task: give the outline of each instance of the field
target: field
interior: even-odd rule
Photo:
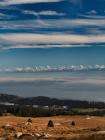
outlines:
[[[38,118],[30,118],[30,120],[28,120],[29,118],[20,117],[10,116],[6,116],[4,117],[0,117],[0,140],[13,140],[17,139],[26,140],[42,140],[46,139],[51,140],[104,140],[105,138],[105,117],[98,117],[80,116],[66,116],[52,117],[48,117],[42,118],[44,117]],[[51,120],[52,120],[54,125],[54,127],[47,127],[48,121]],[[72,121],[76,122],[75,123],[75,125],[71,125]]]

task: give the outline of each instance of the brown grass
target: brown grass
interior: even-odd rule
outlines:
[[[105,135],[97,135],[96,132],[105,130],[105,117],[90,117],[90,119],[85,119],[88,117],[84,116],[67,116],[53,117],[31,118],[32,120],[32,125],[26,126],[24,123],[29,119],[27,118],[17,117],[13,116],[7,117],[0,117],[0,136],[5,136],[12,140],[17,132],[21,132],[25,134],[29,133],[33,133],[33,134],[37,133],[41,134],[45,133],[49,134],[49,138],[47,139],[54,140],[103,140],[105,139]],[[56,124],[60,123],[62,125],[55,125],[54,128],[47,128],[47,124],[49,120],[51,120]],[[74,126],[71,125],[71,121],[75,121],[76,125]],[[7,124],[10,124],[9,128],[6,127]]]

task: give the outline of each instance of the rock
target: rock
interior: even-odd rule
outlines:
[[[48,138],[52,136],[53,135],[47,134],[49,133],[44,133],[44,138]]]
[[[26,140],[37,140],[37,137],[30,134],[23,134],[17,139]]]
[[[46,126],[50,127],[54,127],[54,124],[52,120],[49,120],[48,125]]]
[[[31,121],[30,117],[27,121],[27,122],[32,123],[32,119]]]
[[[40,135],[42,134],[36,133],[34,134],[38,137],[42,136]]]
[[[62,124],[60,123],[54,123],[55,126],[60,126]]]
[[[17,132],[15,136],[16,138],[20,138],[18,137],[22,136],[23,133],[21,132]]]
[[[0,140],[9,140],[5,137],[0,137]]]
[[[26,125],[32,125],[32,120],[29,118],[25,124]]]
[[[105,135],[105,131],[100,131],[96,132],[96,134],[101,135]]]
[[[72,126],[75,126],[75,122],[73,120],[71,123]]]
[[[8,124],[7,124],[3,126],[2,125],[2,129],[4,129],[10,131],[15,131],[14,127],[12,125]]]

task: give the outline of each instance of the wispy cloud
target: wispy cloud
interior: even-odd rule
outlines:
[[[6,15],[2,13],[0,13],[0,17],[5,17]]]
[[[92,10],[88,12],[87,13],[87,14],[92,15],[98,14],[97,13],[97,11],[93,9],[94,10]]]
[[[21,12],[25,13],[23,14],[28,14],[38,16],[38,15],[40,16],[44,15],[42,16],[64,16],[66,14],[62,13],[59,13],[55,11],[42,11],[38,12],[25,10]]]
[[[12,12],[12,16],[7,13],[7,15],[1,12],[0,16],[1,18],[6,16],[10,19],[9,20],[5,20],[5,19],[0,22],[0,31],[1,29],[0,37],[1,49],[6,49],[11,48],[9,49],[20,48],[38,48],[59,47],[70,47],[87,46],[92,43],[94,44],[101,43],[105,43],[105,20],[104,16],[100,15],[97,15],[97,10],[94,10],[94,8],[84,15],[83,13],[83,15],[79,13],[78,14],[81,18],[66,18],[62,17],[65,16],[67,11],[65,9],[61,9],[61,11],[56,9],[53,10],[52,8],[44,9],[38,9],[34,9],[30,7],[25,9],[25,8],[22,9],[16,5],[17,6],[7,6],[7,7],[16,9],[15,10],[15,12],[8,9]],[[9,5],[14,4],[33,3],[37,3],[44,2],[48,3],[51,2],[58,2],[63,0],[1,0],[0,4],[3,3]],[[82,4],[82,0],[69,0],[69,2],[76,4]],[[50,19],[46,19],[40,16],[49,16],[52,18]],[[58,18],[53,18],[50,16],[61,16]],[[20,14],[25,19],[20,18]],[[15,18],[11,17],[15,15],[16,16]],[[8,12],[8,10],[4,12],[4,13]],[[18,11],[16,10],[18,7]],[[29,16],[32,15],[34,16]]]
[[[91,76],[87,76],[81,77],[82,76],[75,77],[77,76],[72,76],[70,77],[1,77],[0,79],[0,83],[13,81],[16,82],[33,82],[31,81],[36,82],[34,81],[39,82],[46,82],[44,81],[51,82],[60,82],[62,84],[66,85],[75,84],[79,86],[79,84],[83,84],[82,86],[86,84],[86,86],[91,85],[96,85],[94,86],[99,85],[105,85],[105,79],[101,77],[95,76],[89,77]]]
[[[59,11],[59,13],[55,11],[42,11],[37,14],[42,15],[47,15],[51,16],[49,15],[54,16],[64,16],[65,14],[64,13],[60,13]]]
[[[78,48],[83,47],[90,47],[93,45],[85,44],[74,44],[76,45],[72,44],[74,45],[66,44],[61,45],[63,44],[61,44],[57,45],[59,44],[55,45],[57,44],[53,45],[46,45],[42,44],[44,45],[6,45],[8,46],[1,45],[0,47],[0,51],[10,50],[15,49],[26,49],[24,48],[28,49],[29,48],[34,49],[43,48],[41,49],[55,48],[75,48],[80,47]],[[104,45],[99,45],[102,46]]]
[[[3,20],[8,19],[14,18],[13,17],[13,16],[2,13],[0,13],[0,20],[5,19]]]
[[[52,44],[52,45],[57,44],[63,44],[61,45],[66,44],[64,45],[71,44],[81,44],[96,43],[105,43],[105,34],[95,35],[83,35],[67,34],[53,34],[55,33],[51,34],[30,34],[32,33],[28,34],[20,33],[21,34],[17,33],[19,34],[4,34],[0,35],[0,40],[3,42],[7,42],[11,44],[20,45],[37,44],[35,45],[39,44],[43,44],[47,45]]]
[[[4,0],[0,2],[0,5],[10,5],[19,4],[32,3],[40,3],[53,2],[58,2],[62,0]]]
[[[24,77],[25,78],[21,77],[1,77],[0,79],[0,83],[7,82],[13,82],[11,81],[16,82],[28,82],[41,81],[54,81],[54,79],[50,77],[42,78],[38,78]]]
[[[100,17],[96,19],[70,19],[72,20],[68,19],[60,19],[44,20],[40,19],[40,18],[37,13],[33,13],[37,16],[37,20],[26,20],[22,21],[24,20],[14,21],[1,21],[0,24],[0,29],[5,29],[5,31],[8,29],[12,30],[13,29],[17,29],[18,31],[23,29],[25,30],[26,28],[26,30],[30,29],[30,32],[32,28],[33,30],[31,31],[36,31],[36,29],[40,29],[40,27],[42,32],[43,30],[44,29],[48,29],[46,28],[50,29],[52,28],[54,33],[57,29],[61,29],[62,32],[62,29],[68,29],[69,33],[71,30],[72,29],[79,28],[87,30],[89,30],[89,26],[92,29],[93,28],[97,30],[97,29],[104,28],[105,24],[105,20],[104,17]],[[45,32],[47,31],[45,30],[44,30]],[[103,31],[104,33],[104,30]]]

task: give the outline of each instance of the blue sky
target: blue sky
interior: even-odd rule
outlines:
[[[105,61],[105,49],[103,45],[103,47],[98,45],[98,46],[93,47],[75,48],[56,48],[38,49],[20,49],[16,49],[1,51],[0,54],[0,68],[8,68],[25,67],[31,67],[45,65],[49,65],[54,66],[63,65],[67,66],[76,65],[93,65],[93,66],[97,64],[103,65]]]
[[[7,67],[22,66],[43,65],[64,65],[64,64],[68,65],[92,64],[92,65],[99,64],[104,64],[105,56],[104,57],[105,48],[104,50],[105,38],[105,0],[93,0],[95,1],[87,0],[2,0],[0,3],[0,66]]]
[[[93,70],[97,71],[101,78],[97,77],[97,73],[93,78],[94,80],[97,79],[99,85],[104,87],[104,82],[102,81],[102,85],[100,85],[100,79],[103,80],[103,72],[105,69],[105,0],[51,0],[1,0],[0,3],[0,71],[1,83],[4,76],[4,80],[12,80],[16,79],[16,77],[20,78],[20,82],[22,80],[21,78],[33,77],[30,72],[49,72],[58,72],[65,71],[63,72],[72,71],[89,71]],[[43,79],[44,74],[47,77],[53,78],[59,80],[49,74],[47,75],[44,73],[37,76]],[[79,76],[80,82],[81,84],[81,79],[87,79],[87,84],[90,77],[85,77],[83,72],[83,74]],[[58,78],[67,77],[67,76],[64,72],[63,76],[58,74]],[[70,74],[69,78],[73,76],[76,78],[77,75]],[[92,94],[92,90],[96,91],[95,88],[88,87],[90,88]],[[21,72],[26,74],[23,76],[18,74]],[[30,91],[32,94],[35,89]],[[6,76],[3,72],[7,73]],[[11,88],[10,92],[13,93]],[[2,91],[9,92],[4,90],[0,90]],[[105,89],[103,89],[102,92],[103,93]],[[35,74],[34,78],[37,77]],[[96,86],[97,84],[93,82]],[[73,81],[77,82],[76,80]]]

